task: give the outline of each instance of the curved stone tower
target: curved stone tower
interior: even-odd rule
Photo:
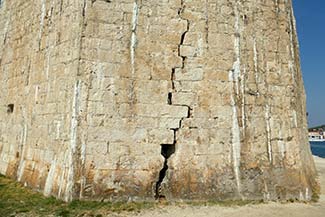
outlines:
[[[261,200],[310,200],[317,188],[315,168],[308,143],[304,87],[300,70],[299,51],[291,0],[170,0],[166,1],[138,0],[26,0],[2,0],[0,11],[0,172],[32,187],[43,191],[45,195],[51,195],[65,199],[150,200],[165,197],[169,200],[233,200],[238,199]]]

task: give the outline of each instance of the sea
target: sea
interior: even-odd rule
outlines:
[[[325,142],[310,142],[311,148],[313,155],[319,156],[320,157],[325,158]]]

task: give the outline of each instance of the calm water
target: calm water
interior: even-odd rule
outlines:
[[[314,155],[325,158],[325,142],[310,142],[311,146],[311,148],[313,155]]]

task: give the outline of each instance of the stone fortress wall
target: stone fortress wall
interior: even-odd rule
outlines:
[[[300,69],[298,44],[291,0],[160,0],[41,0],[35,1],[3,0],[0,10],[0,129],[0,173],[5,174],[29,186],[68,201],[72,199],[147,200],[165,197],[169,200],[224,200],[233,199],[268,200],[287,199],[310,200],[317,188],[315,169],[308,142],[304,88]]]

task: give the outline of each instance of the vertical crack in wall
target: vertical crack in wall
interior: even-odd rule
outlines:
[[[159,175],[158,181],[156,182],[155,193],[155,199],[164,199],[165,197],[165,195],[163,195],[161,189],[161,185],[163,182],[167,172],[168,168],[168,160],[171,155],[175,152],[176,139],[174,133],[174,143],[172,144],[162,144],[161,147],[161,155],[165,158],[163,166],[164,167],[160,170]]]
[[[185,8],[185,4],[184,0],[182,0],[180,8],[178,10],[178,15],[180,19],[186,21],[187,25],[186,24],[186,29],[181,35],[180,41],[178,45],[178,55],[182,60],[182,62],[181,67],[176,67],[172,68],[171,77],[171,84],[172,88],[171,92],[168,93],[168,96],[167,101],[169,105],[180,106],[186,107],[188,109],[188,113],[186,118],[190,118],[191,114],[191,109],[189,105],[181,105],[176,103],[178,102],[173,102],[173,93],[177,92],[174,82],[175,78],[175,73],[176,69],[184,71],[185,67],[186,56],[182,56],[181,53],[181,47],[184,43],[186,34],[189,32],[190,24],[189,20],[183,17],[182,16],[182,12],[183,14]],[[163,166],[159,173],[159,177],[155,187],[155,199],[160,199],[165,197],[162,192],[162,186],[161,186],[167,174],[168,166],[168,160],[173,153],[175,153],[177,141],[177,133],[182,126],[182,123],[185,118],[181,118],[178,128],[170,129],[173,130],[174,137],[173,142],[172,144],[162,144],[161,147],[161,155],[165,158]]]
[[[234,50],[236,59],[233,65],[232,69],[229,73],[229,81],[233,84],[231,90],[231,94],[232,118],[232,154],[233,168],[235,176],[238,194],[241,196],[240,168],[241,141],[240,129],[239,124],[238,118],[237,103],[239,96],[239,79],[241,76],[241,66],[240,45],[241,47],[240,38],[240,17],[237,3],[236,1],[234,10],[235,14],[235,27],[234,25],[235,33]]]

